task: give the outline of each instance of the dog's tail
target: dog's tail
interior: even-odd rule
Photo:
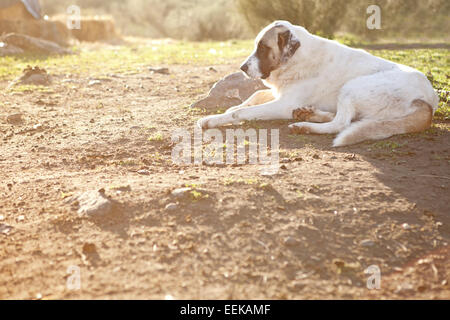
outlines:
[[[338,135],[333,142],[333,146],[336,147],[354,144],[366,140],[377,140],[384,139],[397,134],[403,134],[423,131],[430,127],[433,113],[433,109],[430,104],[422,100],[414,100],[411,106],[414,111],[405,117],[389,120],[373,120],[367,119],[356,122],[352,124]]]

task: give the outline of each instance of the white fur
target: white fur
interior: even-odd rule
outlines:
[[[248,68],[247,74],[251,77],[254,78],[260,78],[262,75],[259,69],[259,59],[253,54],[248,60],[247,62]]]
[[[305,127],[309,132],[320,133],[339,133],[348,128],[353,121],[384,120],[404,117],[415,111],[411,106],[415,99],[423,100],[436,110],[439,100],[437,95],[426,76],[417,70],[372,55],[363,50],[351,48],[336,42],[310,34],[302,27],[292,25],[288,22],[278,21],[265,28],[257,37],[257,42],[267,30],[276,25],[284,24],[300,40],[301,46],[286,63],[272,73],[264,81],[275,93],[276,99],[260,105],[247,107],[246,102],[224,114],[208,116],[197,121],[200,128],[210,128],[230,124],[237,124],[245,120],[259,120],[292,119],[292,112],[301,107],[310,105],[321,111],[336,114],[332,121],[324,123],[303,122],[291,124],[290,126]],[[257,58],[252,55],[248,60],[253,62],[249,65],[250,76],[259,77],[261,73],[258,69]],[[345,144],[336,139],[334,145],[336,146]]]

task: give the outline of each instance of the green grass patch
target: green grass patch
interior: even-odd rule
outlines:
[[[251,52],[251,41],[228,41],[224,42],[183,42],[159,43],[144,45],[118,46],[105,46],[94,50],[85,48],[73,48],[75,53],[71,55],[53,56],[33,55],[27,54],[12,56],[0,57],[0,80],[10,80],[19,75],[29,65],[33,66],[37,65],[45,69],[52,74],[88,74],[92,77],[101,77],[108,73],[132,74],[142,72],[145,67],[163,64],[184,64],[203,65],[228,63],[230,59],[241,57],[243,58]]]

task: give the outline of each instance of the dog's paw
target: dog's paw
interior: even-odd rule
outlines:
[[[201,129],[208,129],[209,127],[208,128],[209,117],[205,117],[200,119],[197,121],[197,127]]]
[[[312,131],[308,128],[308,126],[303,123],[299,122],[300,123],[295,123],[288,126],[289,130],[290,133],[295,134],[308,134]]]
[[[315,108],[312,106],[306,106],[294,110],[292,113],[292,115],[293,119],[301,121],[305,121],[309,120],[310,117],[314,115],[315,111]]]
[[[222,125],[222,121],[221,120],[223,117],[223,115],[212,115],[201,118],[197,122],[197,127],[201,128],[202,129],[214,128],[219,126]]]

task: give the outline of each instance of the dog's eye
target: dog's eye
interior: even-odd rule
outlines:
[[[265,52],[269,51],[270,49],[269,47],[265,45],[260,43],[258,46],[258,49],[259,51],[264,53]]]

